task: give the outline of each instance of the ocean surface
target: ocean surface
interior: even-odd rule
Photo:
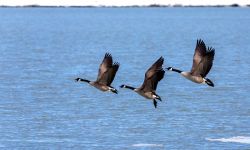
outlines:
[[[0,8],[0,149],[93,149],[102,150],[115,149],[119,150],[132,149],[210,149],[250,149],[250,25],[250,8],[244,8]],[[213,67],[207,77],[214,82],[215,88],[193,83],[173,72],[166,71],[165,77],[158,85],[157,93],[162,97],[163,101],[158,103],[158,109],[154,108],[152,102],[129,90],[118,88],[122,83],[137,87],[141,86],[145,72],[161,55],[165,58],[164,67],[172,66],[187,71],[191,70],[193,53],[198,38],[204,39],[206,45],[215,48],[216,52]],[[112,53],[114,61],[120,62],[120,68],[112,85],[120,91],[118,95],[107,92],[102,92],[84,83],[78,83],[73,80],[78,77],[95,80],[98,72],[98,68],[106,52]]]

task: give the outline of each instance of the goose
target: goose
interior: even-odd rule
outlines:
[[[160,57],[147,71],[145,74],[145,76],[143,84],[139,88],[135,88],[124,84],[119,87],[124,88],[126,88],[132,90],[142,96],[148,99],[154,100],[153,101],[154,107],[157,108],[157,103],[156,99],[162,101],[160,96],[156,94],[156,90],[158,82],[164,77],[164,74],[165,72],[162,67],[164,60],[164,58],[162,57]]]
[[[119,67],[119,63],[117,62],[113,63],[112,56],[111,54],[107,53],[106,53],[102,62],[99,67],[99,71],[98,76],[96,81],[90,81],[86,79],[78,78],[74,79],[78,82],[86,82],[98,89],[102,91],[110,91],[114,93],[118,94],[118,92],[115,88],[111,86],[112,81],[113,81],[117,71],[118,71]]]
[[[199,84],[206,84],[212,87],[214,87],[214,84],[210,79],[206,78],[206,76],[209,72],[213,64],[214,57],[215,53],[215,49],[211,47],[206,48],[206,46],[203,40],[199,39],[197,42],[193,58],[193,63],[192,68],[190,72],[186,72],[176,69],[172,67],[168,67],[167,70],[173,71],[179,73],[187,79]]]

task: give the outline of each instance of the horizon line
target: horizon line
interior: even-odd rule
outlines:
[[[140,5],[120,5],[122,6],[114,5],[41,5],[37,4],[21,5],[0,5],[0,7],[63,7],[65,8],[70,7],[74,7],[96,8],[114,8],[137,7],[250,7],[250,4],[241,5],[236,3],[232,3],[234,4],[228,4],[222,5],[224,4],[207,5],[191,5],[175,4],[171,5],[171,4],[166,5],[162,4],[158,4]]]

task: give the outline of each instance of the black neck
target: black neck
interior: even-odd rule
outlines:
[[[74,80],[84,82],[90,83],[90,81],[86,79],[78,78]]]
[[[179,73],[183,72],[177,69],[172,68],[172,71]]]
[[[136,88],[130,86],[124,85],[124,88],[131,89],[131,90],[135,90]]]

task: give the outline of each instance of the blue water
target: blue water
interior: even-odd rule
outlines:
[[[250,54],[250,9],[246,8],[89,8],[0,8],[0,15],[0,140],[0,149],[7,149],[127,149],[250,149],[250,144],[208,139],[232,138],[240,136],[248,138],[250,134]],[[166,72],[164,79],[159,83],[157,93],[162,97],[163,101],[158,103],[158,109],[154,108],[152,102],[126,89],[119,89],[119,85],[126,83],[138,87],[142,84],[145,72],[152,63],[161,56],[165,57],[164,67],[172,66],[189,71],[192,65],[192,58],[197,38],[202,38],[208,46],[213,46],[216,50],[214,65],[208,76],[215,84],[214,88],[193,83],[172,72]],[[110,52],[121,65],[113,84],[119,90],[119,94],[104,93],[86,84],[74,82],[74,78],[79,77],[95,80],[98,72],[98,68],[106,51]]]

